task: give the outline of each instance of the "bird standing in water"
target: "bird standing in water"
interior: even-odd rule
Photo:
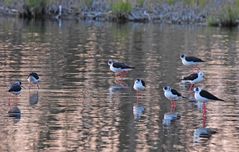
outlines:
[[[137,92],[142,91],[144,91],[146,87],[145,82],[144,81],[140,79],[136,79],[134,83],[134,87],[133,85],[134,90],[136,90],[136,95],[138,100],[138,97],[139,93]]]
[[[27,79],[31,86],[32,84],[37,85],[38,90],[39,88],[39,84],[40,80],[38,74],[34,72],[32,72],[28,75]],[[30,90],[30,87],[29,88]]]
[[[186,54],[182,54],[181,56],[180,54],[180,58],[183,64],[184,65],[189,66],[193,66],[196,70],[197,71],[198,71],[201,69],[197,66],[200,64],[204,62],[206,62],[201,59],[193,56],[187,56]]]
[[[116,72],[116,76],[123,76],[128,73],[128,71],[132,70],[133,69],[135,68],[124,63],[116,62],[111,59],[108,61],[108,65],[110,66],[110,70],[114,72],[115,74]]]
[[[195,84],[202,82],[204,79],[205,81],[205,76],[203,72],[202,71],[198,71],[200,72],[190,74],[189,76],[183,77],[182,82],[184,83],[189,82],[190,84],[189,90],[192,91],[193,88]]]
[[[209,92],[198,87],[196,88],[194,88],[194,95],[195,99],[199,102],[203,102],[203,116],[206,117],[206,102],[210,101],[208,100],[213,100],[224,101],[224,100],[219,98],[215,96]]]
[[[180,94],[177,90],[173,89],[169,86],[166,86],[163,88],[165,97],[171,101],[171,107],[174,111],[176,107],[176,101],[181,100],[183,98],[187,98],[183,96],[182,97],[181,92]]]

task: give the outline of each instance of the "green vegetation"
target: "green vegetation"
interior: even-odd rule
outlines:
[[[4,4],[8,5],[7,6],[12,4],[13,0],[4,0]]]
[[[207,20],[207,24],[210,26],[219,26],[219,19],[216,17],[212,15],[208,17]]]
[[[120,1],[112,4],[112,11],[114,15],[115,15],[117,19],[121,20],[125,20],[126,19],[128,14],[132,11],[132,6],[130,2],[123,0]]]
[[[21,15],[20,13],[20,17],[29,18],[36,18],[43,17],[45,15],[45,11],[47,0],[26,0],[25,3],[24,7],[23,7],[24,9],[24,11]]]
[[[196,4],[196,0],[183,0],[184,4],[189,5],[187,6],[192,6]]]
[[[93,0],[83,0],[84,4],[87,8],[91,8],[93,3]]]
[[[145,0],[137,0],[137,3],[139,7],[143,7],[144,5]]]
[[[167,0],[166,2],[170,5],[176,4],[174,3],[177,1],[174,0]]]
[[[199,2],[199,6],[201,7],[205,7],[207,3],[207,0],[198,0]]]
[[[232,27],[234,27],[238,25],[238,21],[237,21],[239,17],[238,12],[239,14],[238,8],[233,6],[227,6],[225,7],[221,10],[220,10],[218,14],[209,16],[207,21],[208,25],[213,26]]]

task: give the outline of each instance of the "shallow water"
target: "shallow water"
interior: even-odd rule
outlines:
[[[122,25],[109,23],[64,21],[60,23],[53,21],[37,22],[0,18],[0,106],[0,138],[1,144],[0,151],[131,151],[205,151],[216,152],[220,151],[231,152],[237,151],[239,147],[239,105],[238,101],[239,97],[238,82],[239,72],[238,68],[239,58],[239,41],[237,29],[231,30],[198,26],[179,26],[131,23]],[[189,91],[180,85],[180,78],[191,73],[190,69],[182,65],[179,56],[182,52],[196,56],[208,61],[199,67],[206,73],[206,81],[198,85],[225,100],[224,102],[219,101],[207,103],[207,119],[203,122],[201,108],[186,99],[177,103],[176,111],[181,117],[172,121],[168,120],[164,123],[164,114],[171,112],[170,102],[164,97],[162,87],[169,84],[186,96],[192,97]],[[129,72],[128,76],[122,79],[115,78],[114,74],[109,69],[106,61],[110,58],[125,62],[137,68]],[[214,129],[218,132],[208,139],[195,140],[194,135],[195,129],[202,127],[204,122],[205,127]],[[36,71],[40,76],[41,81],[39,91],[35,88],[28,90],[27,76],[30,71]],[[16,97],[7,92],[9,85],[17,79],[22,80],[25,87],[20,96]],[[138,96],[132,88],[135,78],[141,78],[146,81],[147,89]],[[17,107],[21,112],[20,117],[13,118],[8,116],[8,110]]]

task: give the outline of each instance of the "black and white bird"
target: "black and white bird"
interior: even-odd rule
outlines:
[[[197,101],[202,102],[208,102],[209,100],[213,100],[224,101],[224,100],[219,98],[215,96],[209,92],[198,87],[194,88],[194,96]]]
[[[134,87],[133,85],[134,90],[136,90],[136,94],[137,100],[137,102],[140,97],[140,91],[144,91],[146,88],[145,82],[144,81],[140,79],[136,79],[134,83]]]
[[[117,74],[124,73],[122,72],[127,72],[135,68],[124,63],[116,62],[111,59],[109,60],[108,61],[108,65],[110,66],[110,70]]]
[[[183,98],[187,98],[183,96],[182,97],[181,93],[180,93],[174,89],[173,90],[170,86],[166,86],[163,88],[165,97],[171,101],[171,106],[175,108],[176,106],[176,101],[181,100]]]
[[[28,75],[27,79],[30,84],[38,85],[37,86],[39,89],[39,81],[40,83],[39,75],[37,73],[33,72],[32,72]]]
[[[200,72],[189,74],[191,75],[182,78],[182,83],[186,83],[189,82],[191,84],[189,90],[193,90],[191,89],[193,88],[195,84],[199,83],[205,80],[205,75],[202,71],[198,71]]]
[[[134,90],[139,91],[144,91],[146,87],[146,86],[144,81],[140,79],[136,79],[134,83],[134,87],[133,85]]]
[[[22,87],[21,83],[22,85],[21,81],[17,81],[13,83],[10,87],[8,91],[9,92],[15,95],[19,95],[21,92]]]
[[[183,65],[190,66],[196,66],[201,63],[206,62],[201,59],[193,56],[188,56],[185,54],[181,54],[180,56],[181,62],[182,60]],[[198,66],[197,69],[199,69]]]
[[[194,88],[194,95],[195,99],[199,102],[203,102],[203,116],[207,115],[206,114],[206,104],[204,104],[210,100],[214,100],[223,101],[225,100],[219,98],[215,96],[209,92],[198,87]]]

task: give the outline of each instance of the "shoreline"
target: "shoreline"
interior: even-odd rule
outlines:
[[[208,20],[219,8],[232,5],[225,4],[225,0],[219,0],[221,3],[210,4],[206,4],[203,7],[198,4],[188,5],[183,4],[182,2],[178,2],[172,5],[166,3],[151,5],[150,7],[145,4],[140,7],[136,5],[132,8],[130,3],[127,9],[128,2],[123,4],[127,6],[113,8],[108,5],[110,4],[100,4],[99,2],[95,4],[91,4],[91,7],[77,7],[73,4],[69,5],[57,3],[52,3],[54,4],[35,7],[31,7],[26,5],[20,1],[14,6],[12,5],[4,6],[4,4],[0,2],[0,15],[4,17],[5,16],[11,16],[30,19],[48,19],[87,20],[114,22],[118,22],[122,23],[127,22],[139,22],[144,23],[150,22],[157,23],[180,24],[192,24],[209,25]],[[217,18],[213,20],[211,25],[219,26],[223,25]],[[238,26],[238,14],[236,20],[233,26]]]

